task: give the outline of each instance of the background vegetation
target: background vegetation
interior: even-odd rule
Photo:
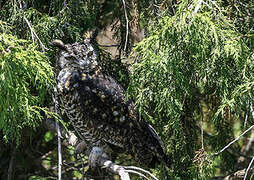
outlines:
[[[177,179],[222,179],[229,175],[234,176],[234,172],[243,172],[243,178],[247,173],[249,177],[254,173],[251,167],[248,173],[246,169],[250,164],[254,150],[252,146],[254,139],[254,130],[249,129],[245,135],[227,148],[223,148],[247,129],[253,125],[254,117],[253,104],[254,68],[254,2],[247,0],[240,1],[234,0],[181,0],[121,0],[117,1],[109,0],[52,0],[48,1],[38,0],[1,0],[0,5],[0,148],[0,179],[57,179],[57,142],[55,133],[48,130],[43,124],[48,115],[53,113],[48,110],[52,104],[52,88],[54,84],[54,59],[55,51],[48,44],[53,39],[60,39],[67,44],[82,40],[91,31],[98,30],[97,45],[105,72],[113,76],[128,90],[128,97],[135,99],[137,111],[154,125],[165,144],[167,153],[172,161],[172,167],[163,172],[161,165],[152,171],[158,178]],[[74,159],[73,154],[73,148],[64,143],[63,150],[64,159],[63,170],[63,179],[74,179],[81,178],[84,173],[81,162]],[[102,44],[109,33],[113,43]],[[119,163],[133,164],[130,159],[118,161]],[[111,49],[117,47],[116,53]]]

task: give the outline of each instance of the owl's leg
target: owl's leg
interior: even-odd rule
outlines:
[[[109,154],[110,155],[112,150],[106,145],[98,142],[92,147],[88,145],[83,141],[82,141],[78,143],[77,144],[75,148],[74,155],[75,153],[75,157],[77,160],[77,155],[81,153],[87,154],[89,158],[88,159],[89,166],[92,168],[96,167],[96,165],[97,161],[101,158],[107,159],[111,159],[110,158]]]

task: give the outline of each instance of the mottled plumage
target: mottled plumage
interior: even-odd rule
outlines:
[[[98,56],[92,45],[88,42],[70,44],[64,45],[57,41],[52,43],[54,45],[60,48],[57,58],[57,67],[58,71],[57,82],[57,86],[60,102],[64,110],[78,134],[84,141],[92,145],[95,144],[106,144],[117,147],[124,152],[132,154],[136,161],[147,166],[154,166],[154,164],[160,160],[166,162],[168,165],[168,160],[163,151],[162,143],[159,137],[152,127],[146,122],[140,118],[139,118],[134,109],[134,103],[131,101],[125,102],[125,90],[113,78],[103,73],[98,61]]]

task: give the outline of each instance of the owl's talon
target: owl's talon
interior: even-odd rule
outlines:
[[[100,158],[108,158],[107,154],[104,152],[102,148],[98,147],[93,147],[89,155],[88,161],[89,167],[94,168],[96,167],[96,165],[98,162]]]

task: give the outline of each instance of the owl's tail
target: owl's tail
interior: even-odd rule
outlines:
[[[170,159],[166,154],[163,149],[164,149],[164,145],[159,136],[153,127],[149,124],[148,123],[147,128],[150,133],[150,136],[151,134],[153,140],[152,140],[154,148],[153,146],[153,148],[155,151],[155,153],[157,157],[157,161],[162,161],[166,166],[170,168],[171,164],[171,160]]]

